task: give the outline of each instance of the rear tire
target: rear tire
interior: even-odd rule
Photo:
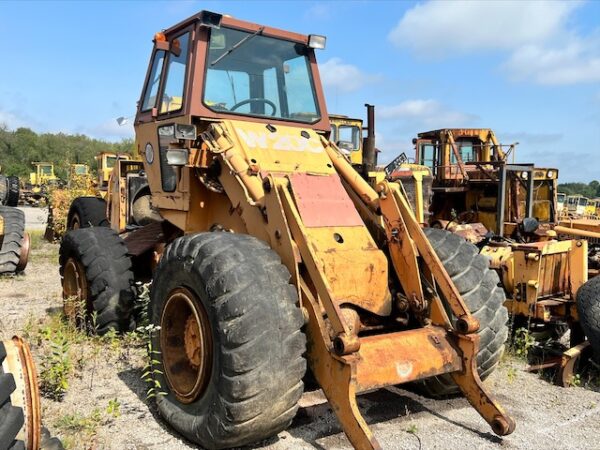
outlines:
[[[0,247],[0,274],[18,273],[24,270],[27,262],[28,244],[28,237],[25,231],[25,217],[24,212],[16,208],[5,206],[0,206],[0,216],[2,216],[4,223],[4,229]]]
[[[6,357],[6,351],[3,343],[0,341],[0,449],[24,449],[24,441],[17,440],[17,436],[25,424],[24,415],[22,408],[13,406],[10,397],[16,390],[16,384],[12,374],[4,372],[2,365]]]
[[[216,232],[190,235],[179,238],[169,245],[158,266],[151,293],[152,323],[162,327],[153,340],[153,348],[162,350],[158,356],[160,373],[155,371],[154,376],[167,395],[157,397],[158,409],[166,421],[186,437],[208,449],[216,449],[242,446],[273,436],[287,427],[296,413],[303,388],[302,379],[306,370],[305,352],[306,340],[301,330],[303,317],[297,304],[298,296],[295,288],[289,284],[290,275],[276,254],[265,243],[247,235]],[[177,376],[169,367],[175,367],[181,372],[181,367],[195,368],[187,359],[174,366],[171,351],[168,342],[178,342],[187,348],[188,340],[173,339],[177,330],[174,325],[176,314],[170,314],[168,305],[183,286],[195,296],[194,307],[206,314],[208,326],[204,335],[209,336],[199,352],[208,365],[202,364],[203,389],[183,401],[176,394],[184,383],[179,379],[176,390],[168,378]],[[185,329],[191,321],[195,316],[189,313]]]
[[[67,219],[67,230],[90,227],[109,227],[110,225],[106,215],[106,201],[97,197],[78,197],[72,202]]]
[[[596,360],[600,360],[600,275],[588,281],[580,287],[576,295],[577,308],[581,326],[587,338],[591,345]]]
[[[133,274],[131,270],[131,260],[127,253],[127,247],[119,235],[113,229],[102,227],[92,227],[69,231],[62,240],[59,255],[61,281],[65,300],[65,314],[76,319],[72,314],[77,314],[77,307],[74,307],[72,296],[85,305],[88,320],[93,312],[97,313],[95,327],[98,334],[102,335],[113,329],[119,332],[133,331],[135,325],[132,313],[134,304],[133,281]]]
[[[489,376],[497,366],[504,352],[506,341],[508,337],[508,313],[504,304],[505,296],[496,272],[489,268],[489,263],[486,257],[479,254],[476,246],[468,242],[464,238],[441,229],[427,228],[424,231],[470,311],[480,324],[477,334],[480,338],[477,365],[479,376],[483,380]],[[427,394],[433,396],[441,396],[453,394],[460,391],[449,374],[423,380],[422,385]]]

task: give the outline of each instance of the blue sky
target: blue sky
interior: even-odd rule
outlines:
[[[35,130],[86,134],[112,140],[133,135],[131,128],[116,126],[115,117],[133,115],[151,50],[153,34],[202,9],[230,14],[238,18],[299,32],[327,35],[327,49],[318,53],[329,112],[364,117],[364,102],[376,104],[378,147],[384,150],[381,159],[384,163],[403,150],[412,157],[411,139],[419,132],[442,127],[491,127],[505,144],[518,141],[517,158],[520,162],[535,162],[538,166],[559,167],[562,181],[586,181],[600,178],[600,2],[369,2],[365,1],[315,2],[308,1],[172,2],[113,1],[99,2],[0,2],[0,47],[4,56],[0,71],[0,122],[11,128],[27,125]]]

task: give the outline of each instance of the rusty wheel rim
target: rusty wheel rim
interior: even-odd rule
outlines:
[[[75,230],[80,228],[81,227],[80,223],[80,219],[78,214],[76,213],[73,214],[71,221],[71,229]]]
[[[180,287],[171,292],[165,304],[161,318],[160,341],[160,347],[166,379],[169,386],[179,401],[185,404],[191,403],[201,396],[209,382],[212,365],[212,338],[210,325],[206,311],[195,295],[188,288]]]
[[[30,248],[30,238],[29,233],[25,232],[21,244],[21,248],[16,270],[18,272],[22,271],[26,268],[28,261],[29,254]]]
[[[71,320],[78,320],[78,311],[82,303],[85,303],[86,312],[89,308],[88,291],[88,287],[84,265],[76,258],[70,257],[65,265],[63,278],[63,297],[64,303],[63,307],[65,315]]]
[[[6,352],[6,357],[3,365],[5,370],[13,374],[16,387],[14,392],[11,396],[11,401],[13,405],[23,409],[24,417],[24,425],[17,437],[25,442],[25,448],[28,450],[38,450],[41,440],[41,407],[39,390],[35,365],[29,347],[21,338],[15,336],[10,340],[3,341]]]

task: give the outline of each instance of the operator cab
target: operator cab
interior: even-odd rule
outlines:
[[[360,165],[363,161],[363,135],[362,130],[363,124],[362,120],[349,118],[341,115],[329,115],[331,126],[330,141],[334,142],[341,152],[345,154],[350,160],[353,165]]]
[[[328,118],[314,54],[314,48],[324,48],[326,38],[314,35],[306,36],[246,22],[204,11],[169,29],[155,35],[153,52],[136,119],[136,124],[188,115],[207,119],[244,117],[244,119],[273,124],[282,123],[328,131]]]

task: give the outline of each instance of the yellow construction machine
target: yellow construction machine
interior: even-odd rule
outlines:
[[[558,367],[558,382],[567,386],[571,381],[574,368],[583,351],[591,344],[600,352],[600,339],[591,338],[600,332],[600,312],[593,307],[597,298],[588,284],[588,244],[585,232],[565,229],[558,224],[557,193],[558,169],[537,168],[532,164],[514,164],[507,161],[516,144],[502,146],[490,129],[442,129],[419,134],[414,141],[416,165],[400,164],[395,173],[404,174],[404,178],[398,177],[405,185],[407,180],[417,186],[416,191],[423,194],[423,209],[417,204],[416,217],[424,217],[429,226],[451,231],[476,244],[482,254],[490,260],[490,266],[498,272],[507,297],[506,305],[514,323],[532,330],[545,332],[556,337],[567,328],[571,328],[571,346],[567,351],[532,368]],[[586,289],[585,300],[578,301],[578,290],[585,285]],[[576,235],[576,239],[557,239],[559,235]],[[429,171],[432,176],[423,178],[423,171]]]
[[[28,181],[23,184],[20,195],[22,203],[26,203],[33,206],[37,206],[41,203],[47,202],[47,196],[50,188],[60,184],[60,180],[54,173],[54,164],[47,162],[31,162],[36,171],[30,173]]]
[[[130,160],[131,156],[127,154],[118,154],[111,152],[102,152],[95,156],[97,164],[97,186],[103,197],[108,190],[108,186],[111,174],[118,160]]]
[[[331,131],[330,138],[336,145],[341,152],[347,155],[350,161],[354,165],[360,165],[363,161],[363,139],[362,135],[363,129],[363,121],[360,119],[354,119],[347,116],[330,114],[329,117],[331,125]]]
[[[172,427],[207,449],[237,447],[265,439],[288,427],[297,410],[307,365],[326,396],[351,443],[358,449],[380,448],[358,407],[356,397],[361,392],[410,382],[433,394],[462,393],[498,436],[511,433],[516,425],[481,382],[498,365],[507,335],[507,315],[498,278],[474,246],[442,229],[423,230],[415,218],[400,185],[386,180],[371,187],[329,138],[330,125],[314,51],[325,46],[324,36],[298,34],[203,11],[154,36],[154,45],[135,120],[136,143],[143,161],[124,161],[114,169],[107,197],[107,226],[83,227],[67,232],[60,246],[60,269],[67,314],[74,299],[85,303],[100,332],[134,328],[132,284],[137,280],[152,280],[149,313],[153,324],[160,327],[152,340],[158,363],[153,374],[164,392],[156,398],[159,411]],[[141,201],[149,214],[136,218],[136,203]]]

